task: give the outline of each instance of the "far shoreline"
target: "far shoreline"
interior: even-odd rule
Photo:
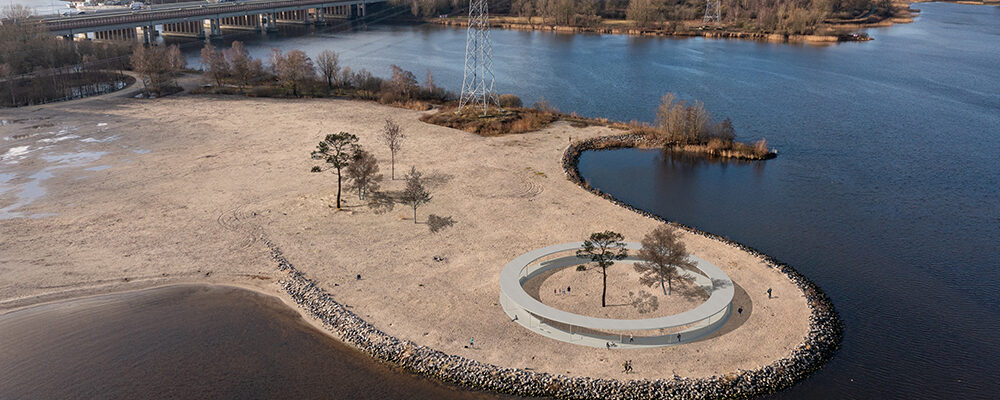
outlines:
[[[898,15],[874,21],[830,21],[824,23],[823,28],[831,32],[807,34],[791,34],[741,31],[721,27],[713,29],[702,29],[701,25],[694,29],[688,28],[672,31],[662,28],[641,28],[627,24],[628,20],[610,20],[598,26],[585,26],[538,23],[522,21],[523,17],[515,17],[507,15],[495,16],[489,22],[490,27],[494,29],[531,31],[575,34],[624,35],[634,37],[654,37],[678,39],[698,38],[711,39],[730,39],[793,44],[827,45],[846,42],[870,41],[875,39],[865,34],[856,34],[862,29],[888,27],[898,24],[913,23],[921,11],[912,7],[915,3],[934,2],[939,0],[903,2],[896,3],[899,11]],[[469,23],[460,16],[451,16],[444,18],[419,18],[420,22],[438,25],[456,27],[467,27]],[[996,5],[1000,2],[993,3],[979,1],[943,0],[950,3]]]

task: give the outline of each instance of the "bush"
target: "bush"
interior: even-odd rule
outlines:
[[[536,110],[549,113],[557,113],[559,112],[557,108],[553,106],[543,97],[532,106]]]
[[[322,172],[321,168],[318,166],[313,166],[310,172],[316,173],[321,172]]]
[[[523,106],[522,100],[517,96],[513,94],[503,94],[499,96],[499,105],[503,108],[519,108]]]

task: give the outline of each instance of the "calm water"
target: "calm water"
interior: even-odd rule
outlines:
[[[231,287],[200,285],[184,285],[60,302],[0,315],[0,399],[61,399],[78,398],[113,399],[224,398],[344,398],[358,399],[465,398],[492,398],[480,393],[461,392],[431,381],[396,372],[312,328],[278,299]]]
[[[585,176],[596,185],[633,204],[681,222],[746,243],[791,264],[821,285],[833,298],[847,325],[844,347],[833,361],[810,379],[778,396],[792,398],[991,398],[1000,392],[1000,306],[1000,91],[1000,7],[918,3],[923,12],[916,23],[870,30],[876,41],[822,47],[720,40],[643,38],[508,31],[493,31],[498,90],[517,94],[529,104],[543,97],[562,110],[623,120],[651,120],[660,95],[672,91],[683,99],[701,99],[714,114],[731,117],[742,139],[765,138],[781,152],[777,159],[754,165],[698,164],[646,151],[615,151],[586,154],[580,163]],[[303,50],[313,56],[326,48],[340,52],[342,64],[387,76],[390,64],[397,64],[422,78],[430,68],[438,85],[460,89],[465,41],[464,30],[433,26],[372,26],[364,32],[290,27],[277,35],[233,34],[219,42],[243,39],[254,56],[265,58],[272,47]],[[199,43],[185,42],[191,65],[197,65]],[[344,373],[335,359],[328,374]],[[272,351],[247,356],[271,357]]]

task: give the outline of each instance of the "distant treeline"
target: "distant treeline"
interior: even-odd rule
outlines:
[[[381,103],[422,110],[429,109],[432,104],[441,104],[454,98],[454,94],[436,85],[429,69],[423,84],[419,83],[414,74],[394,65],[389,66],[393,75],[388,79],[381,78],[364,69],[354,70],[341,64],[337,53],[329,50],[324,50],[313,59],[300,50],[282,51],[274,48],[266,61],[252,57],[240,41],[234,41],[229,49],[219,49],[209,44],[202,49],[201,62],[206,82],[213,85],[203,91],[218,93],[242,93],[250,96],[269,97],[325,97],[336,96],[377,101]]]
[[[0,9],[0,105],[13,106],[36,104],[106,92],[119,88],[130,78],[119,72],[129,67],[128,56],[131,50],[128,44],[106,43],[96,43],[89,41],[71,41],[55,38],[27,8],[18,4]]]
[[[705,0],[506,0],[490,3],[490,14],[524,18],[533,23],[569,26],[598,26],[605,20],[630,20],[636,27],[663,29],[679,29],[679,22],[702,20],[706,6]],[[721,23],[730,28],[751,32],[799,34],[810,34],[826,20],[848,20],[871,17],[885,18],[893,13],[891,0],[721,0]],[[391,0],[394,4],[409,6],[414,16],[435,17],[444,14],[467,12],[468,2],[461,0]]]

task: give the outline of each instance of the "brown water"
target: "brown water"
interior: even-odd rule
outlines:
[[[493,398],[483,393],[463,392],[433,381],[395,371],[324,335],[277,299],[251,291],[225,286],[181,285],[51,303],[0,315],[0,399],[55,399],[78,398],[115,399],[218,398],[307,398],[400,399],[422,398],[446,399]]]

